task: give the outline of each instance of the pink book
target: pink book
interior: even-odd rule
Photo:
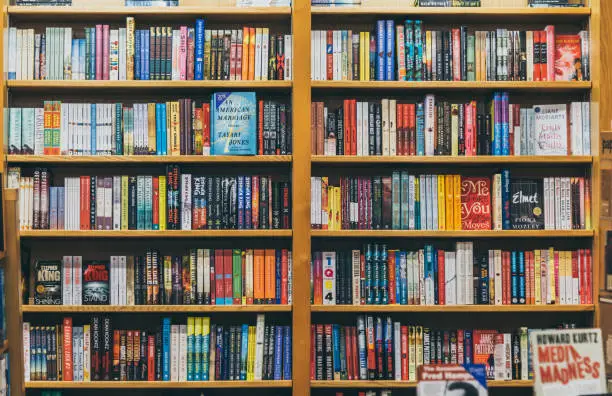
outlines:
[[[96,57],[95,80],[101,80],[103,76],[102,69],[102,65],[103,59],[102,55],[103,49],[103,30],[102,25],[96,25],[96,53],[95,57]]]
[[[584,249],[579,249],[578,258],[578,270],[579,290],[578,288],[579,296],[579,304],[585,304],[586,302],[585,294],[586,290],[586,262],[585,253]]]
[[[580,214],[580,229],[584,229],[586,228],[585,219],[585,187],[584,178],[579,178],[579,186],[580,208],[579,207]]]
[[[546,81],[555,81],[555,29],[553,25],[549,25],[545,27],[546,39],[546,53],[547,57],[546,72]]]
[[[237,80],[241,80],[242,78],[242,53],[243,47],[242,43],[244,39],[242,36],[242,31],[238,31],[238,37],[239,39],[236,45],[236,74],[235,79]]]
[[[237,37],[236,30],[233,30],[232,33],[231,37],[230,52],[230,80],[236,80],[236,68],[237,42],[236,44]]]
[[[469,104],[464,106],[465,112],[464,116],[465,128],[465,156],[473,156],[476,154],[472,149],[474,146],[473,142],[474,136],[474,130],[472,122],[472,108]]]
[[[187,26],[180,26],[180,37],[179,60],[179,72],[180,80],[186,80],[186,76],[187,48]]]
[[[590,249],[585,249],[586,262],[585,266],[586,276],[586,285],[585,296],[586,304],[593,304],[592,280],[592,258]]]
[[[554,269],[555,291],[555,304],[559,304],[560,300],[560,296],[559,275],[559,251],[554,251]]]
[[[103,41],[102,45],[103,45],[102,49],[103,57],[102,62],[103,60],[102,67],[102,80],[109,80],[110,56],[110,32],[109,25],[103,25]]]

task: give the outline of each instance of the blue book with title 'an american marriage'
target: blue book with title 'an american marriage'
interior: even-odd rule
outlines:
[[[221,92],[223,93],[213,93],[211,107],[211,155],[256,155],[257,123],[257,104],[255,92]]]

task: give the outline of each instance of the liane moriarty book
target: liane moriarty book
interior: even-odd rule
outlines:
[[[257,123],[257,116],[256,111],[257,107],[256,96],[254,92],[223,92],[213,94],[211,106],[211,124],[212,128],[211,133],[211,155],[256,155],[256,143],[257,133],[256,129]]]

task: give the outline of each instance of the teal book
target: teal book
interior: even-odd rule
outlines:
[[[254,92],[222,92],[212,94],[211,107],[211,155],[255,155],[257,148],[257,116],[256,112],[257,106],[256,96]]]

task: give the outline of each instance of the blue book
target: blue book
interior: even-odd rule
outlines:
[[[123,155],[123,146],[122,123],[122,103],[116,103],[115,106],[115,152],[112,154],[119,155]]]
[[[416,154],[419,156],[424,156],[425,147],[424,149],[425,142],[424,137],[424,106],[423,102],[419,102],[416,106]]]
[[[156,134],[155,132],[156,138],[156,155],[161,155],[161,141],[162,133],[161,129],[162,125],[161,118],[161,103],[156,103],[155,106],[155,118]]]
[[[257,136],[256,132],[257,116],[256,111],[257,107],[256,96],[254,92],[221,92],[212,94],[211,105],[211,155],[256,155],[256,144]]]
[[[143,47],[144,51],[143,62],[141,62],[143,66],[144,72],[144,80],[150,80],[150,30],[145,28],[142,32],[145,44]]]
[[[388,251],[386,245],[381,245],[379,259],[378,263],[379,275],[379,296],[380,294],[379,303],[387,306],[389,300],[388,279],[387,263],[388,259]]]
[[[245,186],[245,176],[237,176],[237,191],[238,209],[237,211],[238,217],[237,221],[238,229],[244,229],[245,199],[244,200],[245,192],[244,190]]]
[[[96,32],[95,28],[90,28],[89,40],[89,51],[90,55],[89,64],[89,70],[90,74],[89,79],[94,80],[96,79]]]
[[[386,29],[384,20],[377,21],[376,34],[376,72],[376,76],[375,80],[380,81],[385,81],[385,42],[386,44],[385,35]]]
[[[472,331],[470,330],[465,330],[464,333],[464,360],[463,364],[472,364],[473,362],[473,351],[472,347],[473,343],[472,338]]]
[[[281,301],[281,292],[282,270],[282,253],[281,249],[276,249],[275,252],[275,303],[280,305]]]
[[[404,46],[405,58],[406,75],[404,80],[413,81],[414,79],[414,29],[412,20],[404,20],[404,43],[398,43]]]
[[[194,71],[194,80],[203,80],[204,51],[204,46],[205,26],[204,19],[196,19],[195,32],[195,48]]]
[[[79,39],[79,48],[78,52],[79,56],[79,79],[85,79],[86,59],[86,40],[84,39]]]
[[[34,371],[37,366],[37,342],[35,342],[41,338],[36,337],[38,331],[34,326],[30,326],[30,363],[31,371]]]
[[[215,338],[216,344],[215,346],[216,350],[216,356],[218,356],[220,361],[219,368],[219,374],[221,381],[226,379],[224,371],[227,361],[223,359],[224,347],[223,326],[218,325],[216,328],[217,333]]]
[[[372,272],[372,266],[373,268],[372,262],[373,258],[372,253],[372,247],[368,244],[365,251],[365,271],[366,275],[365,280],[365,286],[364,291],[365,289],[366,304],[373,304],[372,291],[372,284],[373,276],[371,276]]]
[[[207,321],[208,323],[210,326],[208,334],[204,334],[204,327],[206,320],[203,325],[202,346],[202,357],[201,362],[202,366],[201,371],[201,381],[209,381],[209,365],[210,351],[211,347],[210,340],[211,335],[215,330],[214,325],[210,325],[210,320]]]
[[[379,266],[380,254],[378,246],[379,245],[375,245],[373,253],[373,257],[372,264],[373,266],[372,271],[374,275],[372,278],[372,286],[373,302],[376,306],[380,304],[380,295],[379,291],[380,287],[380,283],[379,272],[380,274]]]
[[[78,73],[80,68],[78,67],[77,66],[79,62],[79,39],[72,39],[71,56],[71,65],[72,79],[79,79],[79,77]]]
[[[501,93],[497,91],[494,95],[494,115],[493,113],[494,130],[492,138],[493,150],[493,155],[501,155],[502,153],[501,143],[502,137],[501,109]]]
[[[403,306],[408,304],[407,295],[407,278],[406,274],[407,268],[407,256],[405,251],[400,251],[400,267],[401,275],[400,280],[401,284],[400,285],[401,289],[400,296],[400,302]]]
[[[192,377],[194,381],[201,381],[202,379],[202,334],[196,334],[195,331],[196,326],[194,322],[193,351],[192,349],[193,359],[193,366],[192,364],[193,375]],[[202,322],[202,318],[196,318],[195,321],[199,321]]]
[[[250,229],[252,224],[251,223],[252,196],[251,183],[251,177],[245,177],[244,189],[245,211],[244,221],[246,229]],[[204,194],[204,207],[206,207],[206,197]]]
[[[170,341],[171,318],[163,318],[162,323],[162,381],[170,381]]]
[[[421,29],[422,25],[422,21],[416,19],[415,23],[414,38],[414,68],[414,81],[423,81],[423,52],[422,33]]]
[[[525,271],[525,267],[524,252],[519,250],[518,255],[518,259],[519,263],[518,266],[519,288],[519,297],[518,304],[526,304],[526,290]]]
[[[282,349],[283,345],[283,326],[274,326],[274,333],[275,331],[274,338],[275,336],[274,343],[274,355],[273,380],[282,380],[282,373],[283,353]]]
[[[509,96],[508,92],[503,92],[501,96],[501,114],[502,138],[502,142],[501,155],[510,155],[510,145],[509,106]]]
[[[512,251],[511,254],[511,304],[517,304],[518,302],[518,260],[516,251]]]
[[[161,116],[161,129],[162,133],[161,144],[161,155],[167,155],[167,107],[165,103],[162,103],[161,106],[162,113]]]
[[[284,343],[283,348],[283,380],[289,380],[293,377],[291,376],[292,370],[292,348],[291,327],[287,325],[283,326],[284,332],[283,339]]]
[[[58,187],[49,187],[50,192],[49,209],[49,214],[50,218],[49,223],[52,229],[58,229],[57,225],[58,217],[57,207],[58,201]]]
[[[64,229],[64,215],[65,211],[64,206],[64,197],[65,191],[63,187],[60,187],[58,191],[58,223],[59,229]]]
[[[334,378],[340,375],[341,369],[341,359],[343,358],[340,354],[340,326],[337,324],[333,324],[332,327],[333,359],[333,376]]]
[[[395,293],[395,304],[399,304],[401,300],[401,276],[402,274],[400,265],[401,261],[400,256],[400,251],[397,249],[394,253],[395,268],[395,290],[390,292]],[[404,273],[405,275],[405,270]]]
[[[141,80],[146,80],[146,69],[145,65],[149,62],[146,56],[146,44],[147,46],[146,38],[148,31],[149,30],[140,30],[140,35],[141,39],[140,40],[141,44],[140,51],[140,55],[141,63],[140,61],[141,73]]]
[[[393,20],[386,20],[386,34],[385,57],[385,80],[390,81],[394,81],[395,79],[395,25]]]
[[[247,374],[248,342],[248,328],[249,328],[248,324],[243,324],[242,327],[241,348],[240,365],[240,380],[247,380]]]
[[[134,80],[141,80],[141,39],[140,30],[136,30],[134,37]]]
[[[511,229],[510,212],[510,171],[507,169],[503,169],[501,172],[501,187],[502,209],[502,229],[507,230]]]
[[[145,230],[145,199],[137,199],[137,230]],[[141,197],[144,196],[144,176],[136,176],[137,185],[136,189],[137,193],[137,197]]]
[[[433,259],[432,264],[433,262],[433,272],[434,294],[434,304],[437,305],[439,304],[438,275],[438,249],[433,249],[433,247],[432,246]]]
[[[89,107],[91,108],[90,115],[90,145],[91,143],[90,150],[90,154],[92,155],[96,155],[97,153],[96,147],[97,143],[96,138],[97,131],[96,116],[96,104],[94,103]]]
[[[424,261],[425,259],[424,268],[425,287],[426,305],[429,298],[428,294],[432,291],[426,286],[429,284],[434,282],[433,267],[433,247],[430,245],[425,245],[424,254]]]

